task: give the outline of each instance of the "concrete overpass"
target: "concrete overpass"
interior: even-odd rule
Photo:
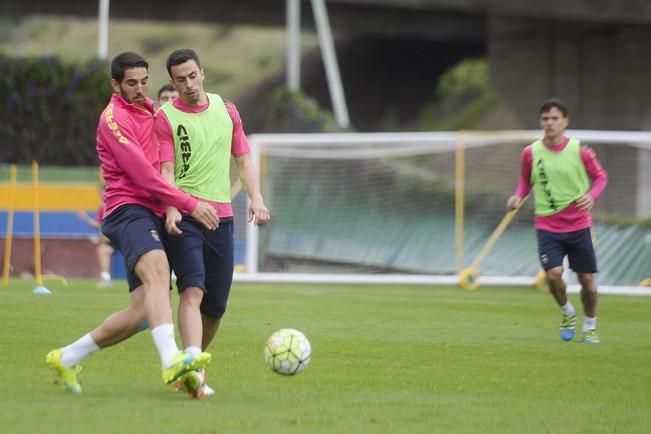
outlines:
[[[436,35],[457,26],[456,35],[468,30],[468,25],[479,25],[491,16],[509,16],[525,18],[619,24],[651,24],[651,2],[644,0],[571,0],[540,0],[533,2],[518,0],[327,0],[328,9],[333,19],[333,25],[339,30],[356,33],[365,32],[399,34],[429,33]],[[169,1],[141,0],[137,4],[124,0],[112,0],[111,5],[111,15],[118,18],[148,19],[174,21],[226,22],[240,24],[285,25],[284,0],[240,0],[236,2],[221,0],[186,0],[181,3]],[[0,0],[0,16],[19,16],[34,13],[93,17],[97,15],[97,2],[90,0],[68,0],[64,2],[53,2],[49,0],[34,0],[28,1]],[[307,9],[310,0],[302,0]],[[472,35],[477,35],[477,31],[471,31]]]
[[[608,129],[651,129],[651,82],[648,78],[651,63],[651,0],[540,0],[533,2],[518,0],[327,0],[331,23],[336,37],[354,44],[357,39],[370,38],[394,44],[404,41],[405,49],[416,41],[436,41],[443,44],[466,43],[481,47],[490,59],[494,82],[503,95],[522,115],[522,119],[531,127],[536,127],[535,114],[538,103],[551,95],[559,96],[568,102],[573,113],[573,127]],[[183,21],[194,21],[285,26],[285,2],[281,0],[240,0],[236,1],[186,0],[180,2],[141,0],[136,4],[123,0],[112,0],[110,17]],[[64,2],[0,0],[0,18],[36,13],[97,17],[97,1],[69,0]],[[304,0],[302,10],[304,27],[313,25],[309,1]],[[438,56],[437,52],[417,52],[413,56]],[[426,76],[432,72],[423,68],[419,73]],[[401,86],[409,86],[410,80],[403,80]],[[347,78],[344,65],[344,87]]]

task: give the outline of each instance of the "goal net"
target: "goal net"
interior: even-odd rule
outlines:
[[[238,223],[239,257],[245,271],[237,278],[289,281],[334,282],[456,283],[461,270],[473,263],[504,216],[506,199],[513,193],[519,177],[521,150],[539,136],[540,131],[505,131],[501,132],[471,132],[254,135],[250,137],[266,203],[272,214],[272,223],[260,230],[251,225]],[[593,148],[609,175],[609,184],[593,211],[599,269],[598,280],[601,285],[637,286],[651,274],[651,133],[578,130],[567,132]],[[531,285],[540,269],[533,225],[533,200],[528,200],[478,266],[483,285]],[[236,219],[245,221],[244,195],[236,198]]]

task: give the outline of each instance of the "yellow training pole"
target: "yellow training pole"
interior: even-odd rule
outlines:
[[[3,280],[4,286],[8,286],[9,282],[10,269],[11,265],[12,244],[13,238],[14,214],[17,174],[17,168],[15,164],[10,165],[10,195],[7,213],[7,225],[5,243],[3,270]]]
[[[34,235],[34,275],[37,286],[43,286],[43,283],[41,269],[41,257],[40,234],[39,199],[39,169],[38,162],[34,160],[32,163],[32,170],[33,196],[34,200],[33,205]]]
[[[469,267],[463,270],[459,275],[459,283],[462,288],[470,290],[474,290],[479,288],[479,278],[478,267],[495,243],[504,232],[523,204],[526,200],[528,196],[521,200],[517,208],[508,211],[502,219],[487,241]]]
[[[39,167],[38,162],[34,160],[32,163],[32,180],[34,192],[33,216],[34,222],[34,275],[37,286],[33,291],[34,293],[41,294],[48,294],[52,293],[44,286],[44,279],[55,280],[59,280],[65,287],[69,286],[67,280],[62,276],[54,274],[43,275],[42,272],[41,255],[40,220],[40,195],[39,172]]]
[[[43,275],[42,276],[42,280],[45,281],[51,280],[55,280],[59,281],[62,285],[62,286],[67,288],[69,286],[68,282],[66,278],[60,275],[54,274],[45,274]]]
[[[463,268],[464,254],[464,238],[465,186],[465,142],[463,133],[459,132],[456,144],[455,159],[455,244],[456,272],[460,273]]]
[[[493,246],[499,237],[501,236],[517,213],[521,206],[507,212],[482,249],[475,259],[473,261],[470,268],[477,268],[481,262]]]

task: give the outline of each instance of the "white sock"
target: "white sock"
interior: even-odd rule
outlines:
[[[587,317],[587,315],[584,319],[583,325],[582,327],[582,331],[585,332],[592,330],[596,330],[597,317]]]
[[[179,352],[174,335],[174,325],[170,323],[168,324],[162,324],[151,330],[152,336],[156,347],[159,353],[161,360],[162,367],[169,367],[173,359]]]
[[[568,300],[566,304],[565,305],[561,307],[562,313],[566,315],[567,316],[575,316],[576,314],[575,308],[573,306],[569,300]]]
[[[196,346],[189,346],[185,348],[184,352],[188,355],[192,356],[196,356],[200,354],[202,349]]]
[[[89,333],[88,333],[73,343],[67,346],[62,349],[61,363],[66,367],[70,368],[78,364],[88,356],[100,350],[100,348],[94,341]]]
[[[100,276],[101,280],[108,281],[112,280],[111,279],[111,276],[109,272],[103,271],[101,273],[100,271]]]

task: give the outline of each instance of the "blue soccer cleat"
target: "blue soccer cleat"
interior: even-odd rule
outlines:
[[[562,313],[561,315],[560,336],[563,341],[570,341],[574,338],[575,334],[576,322],[576,315],[570,316],[566,315]]]

